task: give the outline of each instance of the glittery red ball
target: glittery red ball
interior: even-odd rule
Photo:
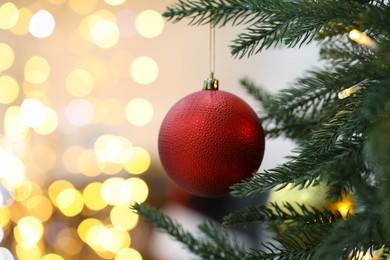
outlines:
[[[228,194],[230,186],[252,176],[258,170],[264,154],[264,133],[259,119],[251,107],[240,98],[228,92],[217,90],[203,90],[186,96],[174,105],[169,111],[163,121],[159,132],[158,147],[160,159],[165,170],[172,180],[182,188],[195,195],[203,197],[216,197]]]

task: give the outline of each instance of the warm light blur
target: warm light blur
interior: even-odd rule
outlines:
[[[63,163],[67,171],[69,171],[71,173],[78,173],[80,172],[79,165],[79,158],[81,155],[85,150],[85,148],[81,146],[70,146],[72,147],[68,147],[64,152],[62,158]]]
[[[53,211],[53,207],[49,199],[44,196],[40,195],[36,195],[31,197],[24,203],[25,206],[29,212],[29,214],[37,219],[42,223],[48,220],[51,216]]]
[[[45,58],[38,56],[32,56],[26,63],[24,69],[24,74],[25,80],[33,84],[40,84],[44,82],[48,79],[50,72],[50,66],[48,62]]]
[[[97,0],[79,1],[81,0],[69,0],[68,3],[71,8],[75,13],[82,14],[87,14],[93,11],[95,8],[97,4]]]
[[[54,18],[52,14],[46,10],[40,10],[32,16],[30,21],[29,24],[29,31],[34,37],[39,38],[46,38],[50,36],[54,31],[55,27],[55,22]]]
[[[151,162],[151,157],[148,151],[145,149],[141,147],[133,147],[132,150],[132,154],[129,160],[127,161],[126,162],[124,167],[126,171],[132,174],[141,174],[148,170],[150,166]]]
[[[103,1],[110,5],[117,6],[122,4],[126,2],[126,0],[105,0]]]
[[[152,10],[153,6],[145,3],[122,0],[49,0],[45,1],[1,1],[0,6],[0,28],[4,35],[0,42],[0,101],[3,116],[0,137],[0,242],[6,247],[0,247],[0,259],[43,260],[86,259],[143,259],[136,248],[145,246],[138,239],[132,244],[131,234],[138,232],[139,217],[129,207],[135,202],[143,202],[148,198],[149,188],[145,181],[136,177],[148,171],[152,163],[151,151],[145,148],[151,145],[143,140],[152,125],[157,107],[152,97],[146,93],[158,86],[159,66],[157,59],[162,45],[154,45],[153,38],[160,36],[164,29],[164,20],[159,12]]]
[[[143,56],[135,59],[132,63],[130,67],[130,74],[133,79],[138,83],[144,85],[150,84],[156,80],[158,76],[159,70],[158,65],[155,60],[149,57]]]
[[[17,23],[19,16],[19,12],[17,7],[11,2],[6,2],[0,6],[0,29],[6,30],[12,28]]]
[[[25,178],[25,167],[23,163],[19,158],[8,152],[0,149],[0,179],[3,185],[9,190],[14,190],[23,185]]]
[[[112,205],[124,205],[128,204],[127,201],[129,197],[133,195],[131,191],[126,189],[124,188],[127,188],[123,185],[124,183],[124,178],[114,177],[108,179],[103,182],[103,184],[101,188],[101,195],[103,199],[107,204]]]
[[[57,201],[57,199],[60,193],[64,190],[69,189],[67,188],[72,188],[74,187],[73,184],[68,181],[64,180],[57,180],[50,184],[50,185],[48,188],[48,194],[50,199],[53,204],[53,205],[58,206]]]
[[[106,49],[106,48],[110,48],[116,45],[119,39],[119,30],[115,23],[111,21],[102,19],[102,20],[98,22],[91,28],[92,40],[98,47]]]
[[[59,255],[55,254],[46,254],[48,255],[44,255],[41,259],[42,260],[64,260],[64,258]]]
[[[95,152],[100,161],[105,162],[111,162],[113,163],[122,164],[129,160],[132,154],[132,145],[130,141],[126,138],[121,136],[116,136],[107,134],[105,135],[99,136],[95,142],[94,147]]]
[[[87,150],[83,150],[79,155],[77,161],[77,166],[78,172],[79,172],[86,176],[91,177],[95,177],[101,174],[102,172],[100,168],[99,162],[94,151],[95,150],[89,149]]]
[[[10,251],[10,250],[4,247],[0,247],[0,258],[6,260],[11,260],[15,259],[13,255]]]
[[[55,111],[51,108],[47,107],[45,107],[45,113],[44,111],[45,116],[43,122],[39,125],[35,127],[34,126],[34,130],[37,134],[44,135],[48,135],[52,133],[57,129],[59,120],[57,115]]]
[[[38,242],[42,237],[44,229],[42,222],[37,219],[37,218],[29,216],[26,216],[19,220],[16,229],[19,234],[22,241],[18,241],[21,243],[21,242],[25,242],[29,245],[34,245],[38,243]]]
[[[6,135],[9,140],[16,141],[20,141],[24,139],[27,135],[28,131],[27,127],[23,124],[20,114],[20,107],[14,106],[10,106],[6,111],[4,117],[4,130]]]
[[[111,209],[110,218],[111,222],[114,226],[120,230],[124,230],[128,231],[132,229],[137,225],[139,217],[130,207],[121,205],[123,206],[115,206]]]
[[[12,47],[7,44],[3,43],[0,43],[0,54],[1,52],[0,59],[0,71],[4,71],[8,69],[13,65],[15,56]]]
[[[9,211],[6,209],[8,208],[0,207],[0,227],[3,228],[7,226],[9,224],[10,220]]]
[[[44,123],[46,116],[47,111],[45,107],[39,100],[31,98],[28,98],[24,100],[23,101],[20,108],[20,115],[21,121],[25,127],[35,128],[40,126],[40,125]]]
[[[107,204],[103,199],[101,195],[102,183],[98,182],[94,182],[89,184],[84,188],[83,192],[83,196],[84,202],[86,207],[92,210],[97,211],[101,210],[107,206]]]
[[[149,189],[148,186],[145,181],[139,178],[135,177],[128,179],[123,183],[124,187],[126,187],[126,190],[129,190],[132,196],[131,197],[127,197],[126,200],[128,203],[132,204],[135,202],[139,203],[143,203],[147,198],[149,193]]]
[[[16,259],[25,260],[36,259],[40,259],[42,254],[41,250],[38,246],[34,246],[30,248],[27,247],[29,246],[25,243],[21,243],[23,244],[17,244],[15,248],[17,257]]]
[[[333,212],[338,212],[344,218],[346,218],[348,216],[353,214],[355,209],[354,208],[354,204],[352,200],[352,196],[349,194],[344,196],[343,197],[343,198],[339,201],[332,203],[331,204],[329,207]]]
[[[154,112],[153,107],[151,103],[145,99],[141,98],[136,98],[129,101],[125,109],[125,112],[127,120],[132,124],[138,126],[143,126],[148,124],[153,118]]]
[[[140,253],[136,250],[132,248],[127,248],[120,250],[117,254],[114,260],[130,260],[128,259],[135,260],[141,260],[143,259]]]
[[[19,9],[19,18],[16,23],[10,30],[13,34],[18,35],[24,35],[28,33],[29,33],[29,27],[30,21],[33,15],[31,11],[27,8],[24,7]]]
[[[156,37],[162,33],[164,26],[164,21],[160,13],[157,12],[153,10],[145,10],[138,14],[136,18],[136,22],[135,23],[137,31],[140,35],[146,38],[152,38]]]
[[[75,216],[80,213],[84,206],[84,202],[83,199],[81,192],[73,188],[69,188],[62,190],[58,195],[56,200],[57,204],[57,206],[64,215],[69,217],[74,216]]]
[[[94,109],[92,105],[88,100],[84,99],[74,99],[67,105],[66,110],[66,114],[67,118],[71,124],[77,127],[81,127],[87,125],[93,120],[94,114]]]
[[[92,75],[87,71],[83,69],[75,69],[70,72],[67,77],[66,82],[66,87],[69,93],[74,96],[77,97],[84,97],[91,93],[92,90],[94,85],[94,80]]]
[[[15,101],[19,94],[19,86],[16,80],[12,77],[7,75],[2,75],[4,76],[0,76],[0,103],[3,104],[7,104],[11,103]],[[0,54],[1,52],[1,46],[0,48]]]

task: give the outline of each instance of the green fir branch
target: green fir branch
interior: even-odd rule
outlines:
[[[201,238],[197,238],[190,233],[184,230],[181,225],[162,212],[148,205],[144,204],[135,203],[132,207],[137,213],[157,228],[166,233],[176,240],[184,244],[189,251],[205,259],[237,259],[244,254],[242,247],[228,236],[227,232],[210,223],[205,223],[198,226],[199,230],[208,236],[207,237]]]
[[[231,47],[233,56],[237,56],[242,57],[246,55],[251,55],[281,43],[288,47],[293,47],[297,45],[307,44],[313,40],[321,29],[330,22],[336,22],[346,27],[351,27],[356,19],[364,9],[364,6],[351,0],[339,1],[319,1],[303,0],[285,1],[264,0],[260,1],[250,0],[200,0],[196,1],[180,0],[173,5],[169,7],[163,15],[167,18],[176,22],[186,18],[190,18],[190,24],[196,25],[200,25],[212,22],[216,25],[224,26],[230,21],[234,25],[244,23],[250,23],[250,25],[245,33],[241,33],[233,42]]]
[[[280,247],[276,246],[271,243],[262,243],[263,247],[265,247],[265,250],[259,250],[261,249],[253,250],[251,251],[249,256],[246,259],[256,260],[261,259],[272,259],[295,260],[311,260],[314,258],[312,258],[315,252],[315,248],[311,247],[307,247],[297,248],[296,250],[292,250],[282,249]]]
[[[239,82],[241,87],[242,87],[254,98],[261,104],[265,104],[269,102],[272,97],[270,93],[263,88],[256,85],[253,81],[248,78],[241,78]]]
[[[213,243],[215,249],[214,254],[219,256],[221,260],[222,259],[228,259],[241,258],[243,250],[243,246],[239,245],[239,242],[233,238],[229,236],[229,234],[223,229],[210,222],[209,222],[198,225],[200,231],[206,235],[207,239]]]
[[[384,245],[382,236],[378,227],[378,216],[373,211],[369,212],[365,211],[364,213],[357,213],[350,217],[344,221],[340,221],[336,223],[334,228],[332,231],[319,246],[316,252],[315,259],[340,259],[340,255],[344,259],[361,259],[366,253],[380,248]]]
[[[325,209],[318,209],[309,205],[297,204],[299,211],[289,203],[285,202],[282,207],[275,203],[271,203],[270,207],[265,206],[263,205],[251,206],[237,212],[231,213],[223,218],[223,225],[227,227],[231,227],[248,224],[261,223],[274,226],[286,223],[300,223],[299,228],[311,225],[328,225],[340,219],[340,215],[336,215]]]
[[[281,44],[291,48],[300,45],[310,43],[325,26],[330,23],[337,23],[343,26],[343,33],[353,26],[355,20],[365,8],[356,2],[347,0],[342,2],[336,1],[311,1],[307,0],[285,1],[275,1],[269,0],[270,4],[268,8],[262,12],[271,14],[265,19],[260,19],[250,27],[248,27],[246,32],[238,35],[231,47],[233,56],[237,56],[241,58],[246,55],[249,56],[256,54],[265,49]]]
[[[306,124],[306,127],[301,127],[302,133],[299,137],[308,137],[306,134],[312,131],[312,129],[318,127],[329,119],[329,114],[332,114],[335,108],[335,103],[344,104],[337,100],[337,94],[342,90],[359,83],[372,77],[369,67],[361,64],[354,64],[354,65],[336,69],[335,71],[313,71],[305,78],[298,79],[296,83],[288,89],[282,91],[277,95],[269,99],[268,102],[263,104],[264,110],[264,115],[262,119],[266,127],[266,132],[273,133],[273,128],[277,129],[276,133],[281,134],[280,129],[285,129],[284,135],[291,138],[298,135],[293,135],[289,134],[290,128],[292,133],[299,132],[298,127]],[[268,124],[272,127],[267,128]]]

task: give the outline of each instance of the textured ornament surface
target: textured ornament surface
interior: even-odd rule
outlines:
[[[215,197],[228,194],[230,186],[246,178],[250,177],[258,170],[264,154],[264,132],[257,115],[247,103],[231,93],[219,90],[203,90],[186,96],[174,105],[167,114],[162,123],[159,134],[158,147],[160,159],[165,170],[172,180],[182,188],[195,195],[205,197]]]

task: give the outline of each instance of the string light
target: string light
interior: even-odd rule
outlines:
[[[368,80],[363,80],[363,81],[353,86],[346,89],[338,93],[338,98],[340,99],[344,99],[355,93],[362,88],[362,86],[368,82]]]
[[[364,45],[371,48],[375,48],[376,47],[376,43],[368,36],[360,31],[356,29],[354,29],[350,31],[349,35],[348,35],[350,39],[361,45]]]

